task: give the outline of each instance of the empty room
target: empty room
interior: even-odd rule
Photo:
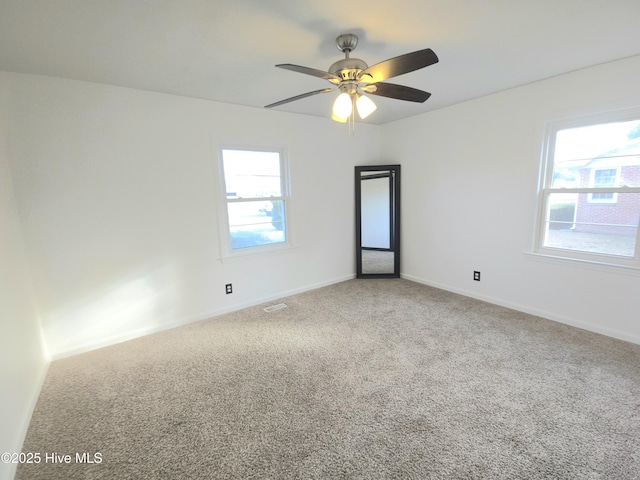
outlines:
[[[0,479],[211,479],[215,478],[640,479],[640,32],[640,3],[635,0],[492,1],[448,0],[351,1],[235,0],[0,0]]]

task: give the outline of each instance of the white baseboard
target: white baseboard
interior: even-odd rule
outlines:
[[[47,355],[44,355],[45,362],[38,373],[37,378],[33,385],[33,390],[28,401],[27,409],[27,413],[22,420],[22,424],[15,437],[16,445],[10,452],[21,452],[30,424],[41,390],[44,384],[50,363]],[[0,475],[3,479],[10,480],[14,478],[17,470],[17,464],[3,464],[7,467]]]
[[[175,321],[122,333],[93,342],[89,342],[67,349],[56,351],[51,353],[52,360],[64,358],[120,343],[147,335],[167,330],[232,312],[296,294],[349,280],[355,278],[355,274],[350,274],[344,276],[321,282],[316,283],[266,296],[239,303],[221,308],[193,317],[181,319]]]
[[[634,335],[621,331],[586,322],[573,318],[567,317],[529,306],[515,303],[492,297],[478,294],[478,293],[434,282],[411,275],[401,274],[401,277],[405,279],[462,295],[522,312],[530,314],[585,330],[626,341],[636,344],[640,344],[640,336]]]

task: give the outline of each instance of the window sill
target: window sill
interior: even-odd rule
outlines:
[[[571,256],[563,256],[561,252],[557,253],[553,253],[530,251],[523,254],[533,260],[559,265],[564,265],[573,267],[584,268],[601,272],[620,274],[635,276],[640,276],[640,266],[629,264],[628,265],[608,262],[604,260],[599,260],[573,257]]]
[[[222,254],[217,260],[222,263],[229,261],[241,260],[258,256],[266,257],[267,256],[280,255],[288,253],[299,248],[298,244],[285,243],[283,244],[273,245],[269,245],[261,247],[249,247],[245,249],[239,249],[228,253]]]

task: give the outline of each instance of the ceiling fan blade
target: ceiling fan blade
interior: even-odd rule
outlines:
[[[377,83],[384,80],[420,69],[438,62],[439,60],[436,54],[429,48],[402,55],[392,58],[369,67],[361,72],[358,77],[358,81],[370,83]]]
[[[327,93],[334,90],[334,88],[327,88],[318,90],[306,93],[276,102],[265,106],[265,108],[270,108],[298,100],[318,94]]]
[[[337,84],[341,81],[340,77],[328,72],[307,67],[291,64],[277,64],[276,67],[285,69],[300,73],[306,74],[325,79],[332,83]]]
[[[367,88],[363,90],[373,95],[383,96],[396,99],[420,103],[425,102],[431,95],[430,93],[410,87],[395,84],[379,82],[373,85],[369,85],[368,87],[376,87],[375,90]]]

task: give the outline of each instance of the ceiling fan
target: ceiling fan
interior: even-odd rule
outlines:
[[[353,126],[355,110],[363,120],[376,109],[374,102],[363,94],[368,94],[421,103],[430,97],[430,93],[410,87],[384,82],[384,80],[423,68],[438,62],[438,56],[429,48],[398,56],[381,62],[369,67],[362,59],[350,58],[350,53],[356,48],[358,41],[357,35],[350,33],[339,35],[336,39],[337,48],[345,54],[345,58],[335,62],[325,71],[292,64],[278,64],[277,67],[325,79],[335,86],[313,91],[282,100],[265,106],[265,108],[271,108],[318,94],[331,92],[337,90],[341,92],[333,104],[332,117],[335,121],[344,122],[350,121],[350,125]]]

